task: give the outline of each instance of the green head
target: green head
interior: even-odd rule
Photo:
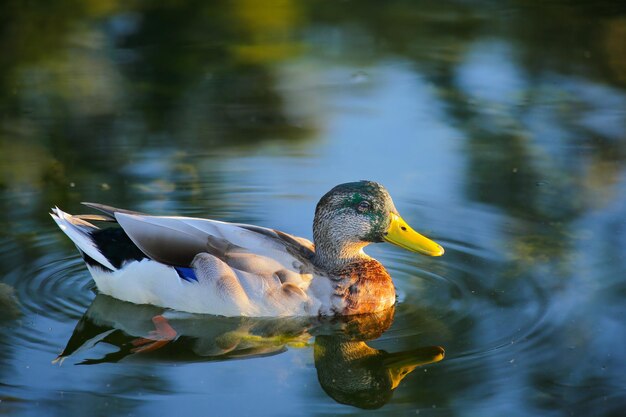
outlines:
[[[317,252],[331,251],[336,253],[332,256],[344,256],[348,252],[358,251],[369,243],[387,241],[410,250],[433,256],[439,256],[443,254],[443,248],[410,228],[399,215],[387,190],[381,185],[375,182],[367,181],[339,184],[323,196],[316,207],[314,223],[314,238]]]

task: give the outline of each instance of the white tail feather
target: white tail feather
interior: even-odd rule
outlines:
[[[55,207],[50,214],[51,216],[64,233],[71,239],[78,248],[80,250],[102,265],[112,270],[117,270],[106,258],[100,251],[95,244],[88,232],[88,223],[76,219],[71,215],[62,211],[57,207]]]

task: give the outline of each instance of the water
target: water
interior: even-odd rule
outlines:
[[[15,416],[72,415],[359,415],[365,412],[386,415],[618,416],[626,406],[626,129],[626,9],[618,2],[461,2],[332,2],[279,0],[264,3],[242,0],[184,5],[112,2],[48,2],[44,5],[5,2],[0,8],[3,23],[0,80],[0,414]],[[387,245],[372,245],[367,252],[388,267],[400,295],[395,311],[386,316],[346,320],[263,320],[186,315],[147,306],[136,306],[98,295],[74,247],[47,216],[54,204],[70,212],[81,212],[80,201],[95,201],[157,214],[179,214],[258,224],[310,238],[313,209],[319,197],[336,184],[361,179],[377,180],[388,187],[402,216],[414,227],[447,248],[443,258],[427,258]],[[146,343],[156,315],[164,315],[180,337],[161,347]],[[62,351],[65,359],[52,363]]]

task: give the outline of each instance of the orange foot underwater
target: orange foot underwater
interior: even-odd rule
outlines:
[[[146,338],[139,338],[135,339],[131,342],[134,347],[130,352],[137,353],[144,353],[156,350],[164,346],[177,337],[177,333],[175,329],[171,327],[166,318],[161,315],[157,315],[151,319],[155,326],[155,330],[151,331]]]

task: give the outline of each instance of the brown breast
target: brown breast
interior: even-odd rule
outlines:
[[[340,297],[345,301],[345,306],[342,315],[361,314],[370,313],[385,310],[395,304],[395,288],[390,276],[382,265],[374,259],[370,259],[350,264],[338,271],[334,271],[334,275],[341,277],[337,282],[335,294]]]

